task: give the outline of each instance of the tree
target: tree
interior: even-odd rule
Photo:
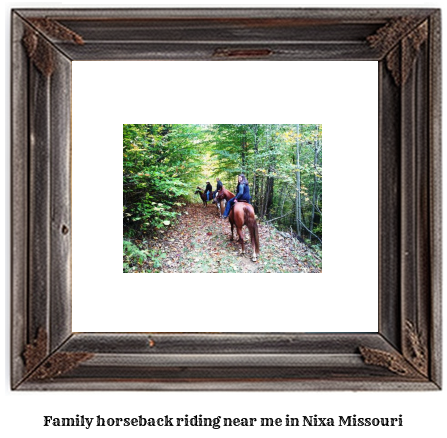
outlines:
[[[148,233],[153,229],[168,226],[177,214],[176,209],[182,202],[193,200],[193,194],[197,185],[201,186],[207,180],[219,177],[226,187],[233,191],[236,187],[236,176],[242,172],[247,176],[256,213],[259,218],[273,223],[280,229],[293,229],[300,237],[304,234],[314,242],[320,242],[322,234],[322,167],[322,136],[321,124],[223,124],[201,125],[153,124],[149,125],[123,125],[123,220],[125,234]]]
[[[296,227],[298,236],[301,236],[301,228],[302,230],[301,221],[302,216],[301,211],[301,179],[300,156],[300,126],[298,123],[296,126],[296,157]]]

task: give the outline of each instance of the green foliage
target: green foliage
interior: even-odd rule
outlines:
[[[123,126],[123,221],[124,235],[130,237],[149,235],[155,230],[173,226],[183,204],[192,200],[199,202],[199,196],[194,194],[197,185],[204,188],[206,180],[210,180],[215,188],[215,178],[219,177],[225,186],[233,192],[236,187],[236,176],[243,172],[248,178],[254,207],[259,218],[273,222],[278,228],[299,233],[298,223],[303,224],[300,235],[313,243],[319,243],[322,237],[322,127],[318,124],[224,124],[202,125],[158,124],[143,125],[127,124]],[[301,217],[297,218],[298,202]]]
[[[157,269],[161,267],[164,259],[166,258],[166,254],[158,249],[146,249],[144,250],[134,243],[125,239],[123,241],[123,273],[142,272],[154,272],[153,268]]]
[[[197,146],[201,132],[197,125],[136,125],[128,124],[123,126],[123,222],[125,235],[134,235],[135,231],[144,233],[156,228],[162,228],[170,225],[177,215],[174,209],[182,204],[182,200],[191,195],[191,191],[201,167],[202,158]]]
[[[148,252],[142,250],[135,244],[128,240],[123,240],[123,272],[126,273],[132,272],[136,266],[140,265],[146,260],[148,256]]]
[[[161,267],[164,259],[166,258],[166,254],[160,251],[160,250],[153,249],[149,251],[149,257],[151,261],[151,265],[155,268],[157,269]]]
[[[299,197],[301,208],[301,221],[315,234],[321,238],[322,232],[321,224],[322,208],[322,132],[321,125],[315,124],[298,125],[286,124],[227,124],[208,126],[211,152],[216,161],[213,171],[213,176],[218,176],[230,190],[234,191],[236,184],[236,176],[242,172],[249,178],[250,190],[257,215],[261,218],[268,220],[280,218],[274,225],[287,230],[291,227],[296,229],[297,220],[295,210],[296,203]],[[300,175],[300,191],[297,190],[297,174]],[[299,162],[297,162],[297,144],[299,149]],[[309,236],[315,240],[314,236]]]

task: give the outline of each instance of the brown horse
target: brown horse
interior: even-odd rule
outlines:
[[[205,192],[202,188],[198,187],[197,186],[195,193],[195,194],[199,194],[202,200],[204,208],[205,207],[207,206],[207,202],[209,202],[213,200],[211,195],[211,199],[209,200],[207,200],[207,196]]]
[[[251,243],[253,250],[252,260],[255,262],[260,251],[258,226],[255,217],[253,206],[246,202],[236,202],[231,210],[230,209],[229,219],[231,226],[231,240],[233,240],[234,225],[236,227],[242,249],[242,254],[245,254],[245,250],[244,235],[242,229],[245,224],[249,230],[250,234]],[[234,197],[233,193],[223,187],[216,196],[216,199],[226,199],[227,202]]]
[[[225,207],[225,200],[217,200],[217,195],[214,199],[212,198],[211,197],[210,201],[207,200],[206,193],[199,187],[197,187],[196,190],[195,194],[199,194],[205,207],[207,206],[207,202],[208,202],[212,201],[212,203],[217,205],[217,208],[219,217],[222,217]]]

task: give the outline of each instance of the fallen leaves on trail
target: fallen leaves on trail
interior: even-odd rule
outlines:
[[[177,222],[163,232],[158,232],[156,236],[145,239],[140,248],[158,256],[150,257],[139,265],[133,272],[194,273],[267,273],[318,273],[322,272],[321,267],[321,256],[304,244],[290,237],[284,237],[284,233],[280,233],[272,226],[265,224],[258,224],[260,247],[260,253],[257,262],[251,261],[252,249],[248,229],[244,226],[244,231],[246,246],[246,254],[242,255],[240,251],[241,246],[237,241],[237,232],[234,228],[234,241],[230,241],[231,233],[231,227],[228,220],[223,220],[218,217],[217,209],[212,206],[204,207],[200,204],[191,204],[184,208]]]

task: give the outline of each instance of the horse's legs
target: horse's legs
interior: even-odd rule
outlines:
[[[231,241],[233,241],[233,237],[234,223],[230,221],[231,227]]]
[[[241,252],[243,254],[245,254],[244,236],[243,230],[243,226],[239,227],[237,227],[237,231],[239,238],[239,242],[240,242],[242,247]]]
[[[252,259],[252,261],[256,262],[257,260],[256,250],[255,243],[255,231],[252,227],[250,230],[250,235],[253,252]]]

